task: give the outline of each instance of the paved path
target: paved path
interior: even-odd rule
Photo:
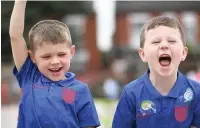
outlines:
[[[18,105],[14,104],[12,105],[5,105],[7,106],[3,105],[1,107],[1,128],[16,128],[17,124],[18,110]]]
[[[103,100],[96,100],[95,102],[97,111],[100,119],[101,125],[101,126],[97,128],[111,128],[111,124],[114,113],[116,106],[116,102],[112,103],[110,102],[106,102]],[[17,124],[18,110],[18,104],[14,104],[10,105],[2,105],[1,110],[1,128],[16,128]]]

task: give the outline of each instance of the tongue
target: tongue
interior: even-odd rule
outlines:
[[[161,66],[169,66],[170,65],[170,61],[166,60],[161,60],[163,61],[160,61]]]

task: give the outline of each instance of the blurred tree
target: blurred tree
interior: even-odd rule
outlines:
[[[26,10],[24,35],[26,42],[28,38],[28,32],[33,25],[37,22],[44,19],[55,19],[60,20],[64,15],[69,14],[81,14],[79,13],[87,14],[93,12],[92,6],[92,2],[86,1],[32,1],[28,1],[27,4]],[[10,43],[9,30],[10,17],[13,9],[14,3],[13,1],[2,1],[1,4],[2,4],[1,9],[1,35],[2,58],[3,63],[4,62],[10,62],[12,59]],[[73,35],[73,32],[70,33]]]

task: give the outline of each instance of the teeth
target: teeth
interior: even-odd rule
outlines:
[[[59,68],[55,69],[51,69],[49,70],[55,71],[59,70]]]

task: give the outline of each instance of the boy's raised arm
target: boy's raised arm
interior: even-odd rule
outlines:
[[[9,32],[11,40],[12,54],[13,54],[14,62],[18,71],[20,70],[26,59],[28,54],[28,51],[26,43],[23,37],[24,27],[24,25],[26,1],[15,0],[15,2],[13,10],[10,21],[10,27]]]

